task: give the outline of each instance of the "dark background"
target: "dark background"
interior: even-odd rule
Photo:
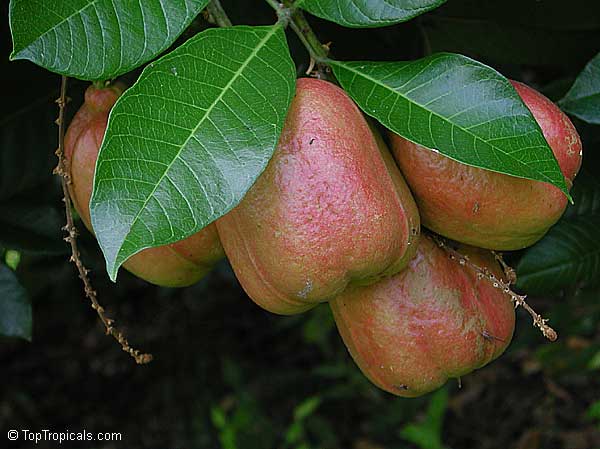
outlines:
[[[520,310],[513,344],[498,361],[462,379],[462,388],[452,380],[442,391],[417,399],[396,398],[373,387],[355,367],[337,333],[327,305],[294,317],[277,317],[258,308],[243,293],[226,261],[198,285],[184,289],[164,289],[145,284],[121,269],[117,285],[108,281],[97,244],[81,225],[82,260],[92,268],[92,280],[107,311],[128,336],[133,345],[156,356],[151,365],[137,366],[104,331],[88,304],[61,237],[62,216],[57,180],[51,176],[56,145],[55,104],[59,77],[24,61],[9,62],[8,2],[3,1],[0,122],[0,203],[48,207],[43,226],[0,223],[0,247],[11,238],[46,251],[23,251],[17,273],[32,299],[34,314],[33,343],[0,338],[0,424],[2,447],[31,448],[33,442],[4,443],[8,429],[105,432],[122,432],[122,443],[64,445],[68,447],[121,448],[346,448],[359,449],[450,448],[600,449],[600,418],[592,418],[590,408],[600,400],[600,295],[597,288],[577,288],[530,300],[530,304],[549,319],[561,337],[557,343],[547,343]],[[600,13],[597,1],[557,1],[509,0],[498,2],[451,0],[443,7],[405,24],[373,30],[350,30],[310,17],[310,21],[322,42],[332,42],[332,53],[340,59],[401,60],[416,58],[432,51],[457,51],[487,63],[509,77],[527,82],[555,100],[561,97],[585,64],[600,49]],[[275,14],[263,1],[222,1],[235,24],[272,24]],[[584,141],[584,171],[597,177],[600,129],[575,121]],[[288,36],[300,73],[307,68],[307,55],[293,35]],[[80,106],[86,83],[70,82],[71,114]],[[193,27],[196,31],[208,25],[199,18]],[[124,77],[133,83],[137,72]]]

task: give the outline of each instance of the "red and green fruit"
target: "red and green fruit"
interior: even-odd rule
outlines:
[[[91,86],[86,91],[84,103],[71,122],[65,137],[65,155],[70,177],[70,193],[74,206],[87,228],[92,232],[89,206],[92,190],[96,162],[107,125],[109,112],[123,91],[123,87],[118,84],[102,89]],[[212,224],[197,233],[183,240],[171,244],[144,250],[129,258],[123,265],[126,269],[142,279],[157,285],[172,287],[180,287],[190,285],[198,281],[224,256],[215,225]]]
[[[461,264],[458,259],[451,259],[447,252],[429,238],[421,237],[416,257],[410,261],[408,268],[396,275],[369,286],[353,286],[330,302],[338,329],[349,351],[362,372],[377,386],[395,395],[413,397],[427,393],[441,386],[450,378],[457,378],[489,363],[503,353],[512,338],[515,319],[514,308],[510,297],[472,267],[471,263],[494,274],[500,280],[503,274],[498,263],[488,251],[464,246],[460,251],[469,258],[469,263]]]
[[[515,250],[529,246],[538,241],[561,216],[567,206],[567,198],[558,188],[546,183],[518,178],[462,164],[391,133],[391,144],[394,155],[416,199],[423,225],[442,235],[457,241],[484,248],[503,250]],[[558,107],[540,93],[521,83],[513,81],[513,85],[525,104],[533,114],[551,148],[570,187],[581,165],[582,147],[578,133],[569,119]]]
[[[343,90],[324,80],[304,78],[297,81],[296,95],[291,104],[277,149],[266,169],[239,205],[217,221],[217,228],[226,253],[239,281],[247,293],[257,304],[274,313],[291,314],[304,311],[339,294],[350,285],[367,285],[401,270],[414,255],[419,234],[419,215],[412,196],[392,158],[380,137],[376,137],[361,112]]]

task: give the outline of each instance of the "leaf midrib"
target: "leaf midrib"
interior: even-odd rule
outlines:
[[[156,183],[153,189],[148,196],[132,221],[128,231],[121,242],[124,242],[130,234],[132,229],[139,219],[141,214],[146,208],[147,204],[154,195],[156,190],[170,170],[172,166],[180,157],[181,153],[207,118],[214,108],[222,99],[229,90],[233,84],[242,74],[250,62],[258,53],[266,43],[279,29],[281,25],[277,24],[271,27],[271,29],[259,43],[240,67],[232,76],[230,80],[224,87],[219,95],[207,109],[202,117],[181,146]],[[112,272],[122,251],[122,245],[112,265],[111,270]],[[230,31],[237,27],[231,27]]]
[[[29,42],[20,49],[10,57],[10,59],[15,59],[13,58],[19,55],[26,49],[35,43],[39,41],[45,36],[53,30],[57,28],[70,20],[75,16],[80,14],[92,5],[93,5],[103,0],[91,0],[87,5],[68,16],[61,21],[55,24],[50,28],[45,31],[39,36],[35,39]]]
[[[493,148],[513,160],[519,165],[531,170],[531,167],[515,158],[509,153],[504,152],[498,147],[484,140],[480,137],[466,129],[463,128],[451,122],[444,117],[422,105],[411,100],[399,92],[382,82],[339,61],[332,61],[330,63],[336,64],[356,74],[365,78],[386,89],[398,94],[408,102],[414,104],[445,122],[460,129],[477,140]],[[534,170],[542,176],[553,185],[553,180],[541,172]],[[504,172],[498,172],[501,173],[508,174]]]

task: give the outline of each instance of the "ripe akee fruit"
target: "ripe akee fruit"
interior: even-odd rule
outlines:
[[[529,246],[538,241],[561,216],[567,204],[567,198],[558,188],[546,183],[518,178],[462,164],[407,140],[391,132],[392,152],[414,195],[419,208],[423,225],[448,238],[479,247],[500,250],[515,250]],[[570,187],[581,165],[582,149],[580,138],[569,118],[551,101],[535,90],[521,83],[512,81],[514,87],[534,116],[551,148]]]
[[[475,269],[450,258],[447,252],[429,238],[422,236],[417,253],[404,271],[370,286],[351,287],[330,302],[338,329],[354,360],[362,371],[375,385],[395,395],[413,397],[427,393],[443,385],[448,379],[462,376],[485,365],[502,354],[511,340],[514,328],[515,314],[511,298],[486,277],[480,277]],[[493,273],[498,279],[502,279],[502,272],[497,262],[489,251],[465,246],[459,249],[474,264]]]
[[[71,181],[69,188],[73,204],[88,229],[92,232],[89,204],[92,192],[96,160],[106,130],[109,112],[123,91],[123,87],[118,85],[100,89],[90,85],[85,94],[85,101],[71,122],[65,137],[65,154]],[[172,287],[181,287],[193,284],[203,277],[224,254],[214,223],[195,234],[181,241],[159,247],[146,249],[134,255],[124,263],[123,267],[140,278],[157,285]]]
[[[217,228],[226,253],[239,281],[247,293],[257,304],[274,313],[289,314],[302,312],[341,293],[350,284],[369,284],[400,271],[414,254],[420,230],[418,211],[408,188],[381,138],[374,135],[363,115],[343,90],[324,80],[304,78],[298,80],[296,94],[291,104],[275,154],[264,172],[239,205],[217,221]]]

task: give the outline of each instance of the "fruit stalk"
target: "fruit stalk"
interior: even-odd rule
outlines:
[[[65,142],[65,112],[67,100],[66,94],[67,84],[67,77],[62,75],[61,82],[60,97],[56,100],[59,108],[59,115],[56,123],[59,129],[58,143],[58,148],[55,153],[58,158],[58,164],[54,173],[60,176],[63,193],[63,202],[65,203],[66,225],[63,229],[67,231],[68,235],[65,239],[70,245],[72,253],[70,259],[76,266],[79,276],[83,283],[85,294],[91,302],[92,308],[95,310],[105,327],[107,335],[110,335],[118,341],[124,351],[131,355],[138,364],[148,364],[154,357],[150,354],[142,353],[138,350],[131,347],[126,337],[114,325],[114,320],[106,317],[104,308],[98,303],[96,291],[92,287],[91,282],[88,276],[89,270],[85,268],[81,259],[76,240],[77,233],[72,214],[72,205],[68,185],[71,181],[64,154]]]
[[[519,305],[530,314],[532,318],[534,326],[539,328],[543,335],[549,340],[555,342],[559,336],[554,329],[546,324],[549,319],[545,319],[534,310],[527,304],[525,295],[519,295],[515,293],[510,289],[511,277],[514,276],[514,270],[506,264],[500,256],[496,253],[492,252],[495,258],[500,264],[505,272],[505,274],[509,280],[506,282],[498,278],[488,270],[480,267],[470,261],[468,256],[464,255],[447,245],[441,237],[434,235],[433,238],[439,247],[445,250],[453,260],[457,260],[459,264],[468,266],[476,271],[479,276],[485,277],[491,282],[493,287],[504,291],[512,300],[516,309]]]

